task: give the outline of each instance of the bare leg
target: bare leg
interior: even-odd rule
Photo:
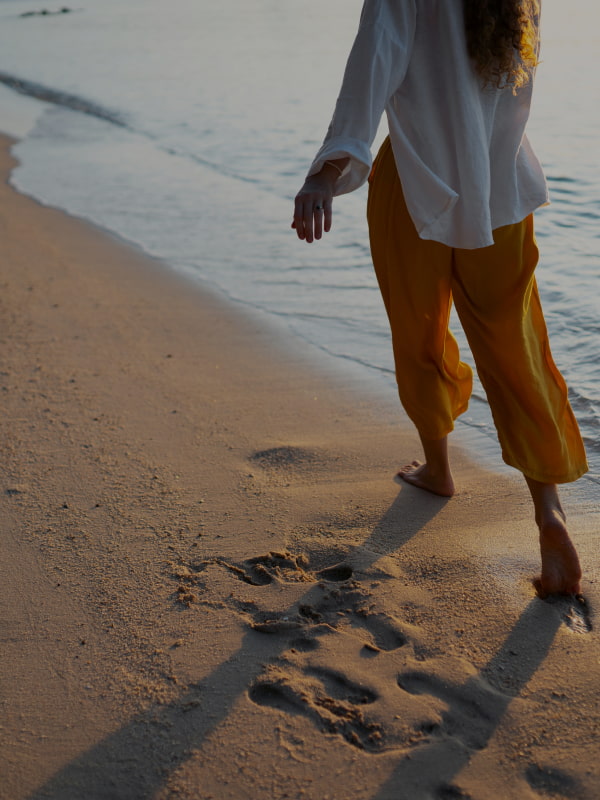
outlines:
[[[401,479],[410,484],[438,495],[449,497],[455,493],[455,487],[449,464],[448,453],[448,437],[446,436],[441,439],[433,440],[421,438],[426,463],[415,461],[401,468],[397,474],[397,478]]]
[[[547,484],[525,477],[532,497],[535,509],[535,517],[540,533],[539,537],[542,563],[541,577],[534,582],[539,595],[543,598],[550,594],[580,594],[581,570],[577,553],[567,531],[566,518],[561,505],[556,484]]]

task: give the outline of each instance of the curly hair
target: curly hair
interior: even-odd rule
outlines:
[[[463,0],[466,38],[469,55],[484,83],[495,87],[512,86],[514,92],[529,82],[533,69],[538,65],[539,0]]]

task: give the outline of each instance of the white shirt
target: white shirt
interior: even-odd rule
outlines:
[[[542,169],[524,133],[531,103],[532,81],[514,94],[512,88],[484,87],[467,53],[461,0],[365,0],[356,38],[349,57],[334,114],[325,139],[308,174],[318,173],[326,160],[349,156],[351,161],[336,183],[335,195],[351,192],[364,183],[372,166],[371,148],[383,111],[387,114],[391,144],[409,212],[421,239],[431,239],[455,247],[471,249],[493,245],[492,229],[523,220],[535,209],[548,202],[547,188]]]

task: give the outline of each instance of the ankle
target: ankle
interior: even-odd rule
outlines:
[[[535,518],[537,524],[540,529],[557,524],[565,525],[566,521],[566,516],[563,510],[558,492],[558,488],[556,484],[543,483],[525,476],[526,481],[533,501]]]
[[[444,479],[451,478],[451,472],[448,454],[448,441],[446,436],[441,439],[432,440],[420,437],[424,453],[426,467],[429,474],[433,477]]]
[[[451,470],[449,464],[437,464],[427,461],[425,465],[428,473],[434,478],[443,479],[451,479],[452,475]]]

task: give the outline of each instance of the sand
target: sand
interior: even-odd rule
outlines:
[[[263,319],[247,315],[101,230],[19,195],[6,185],[9,140],[2,139],[0,200],[1,465],[2,558],[0,564],[0,796],[11,800],[120,798],[372,800],[599,798],[600,644],[594,613],[599,606],[597,508],[570,508],[571,528],[584,568],[585,607],[572,600],[544,603],[533,594],[539,559],[530,505],[521,477],[494,473],[453,449],[459,492],[450,502],[392,482],[394,469],[418,455],[417,438],[403,417],[307,354]]]

